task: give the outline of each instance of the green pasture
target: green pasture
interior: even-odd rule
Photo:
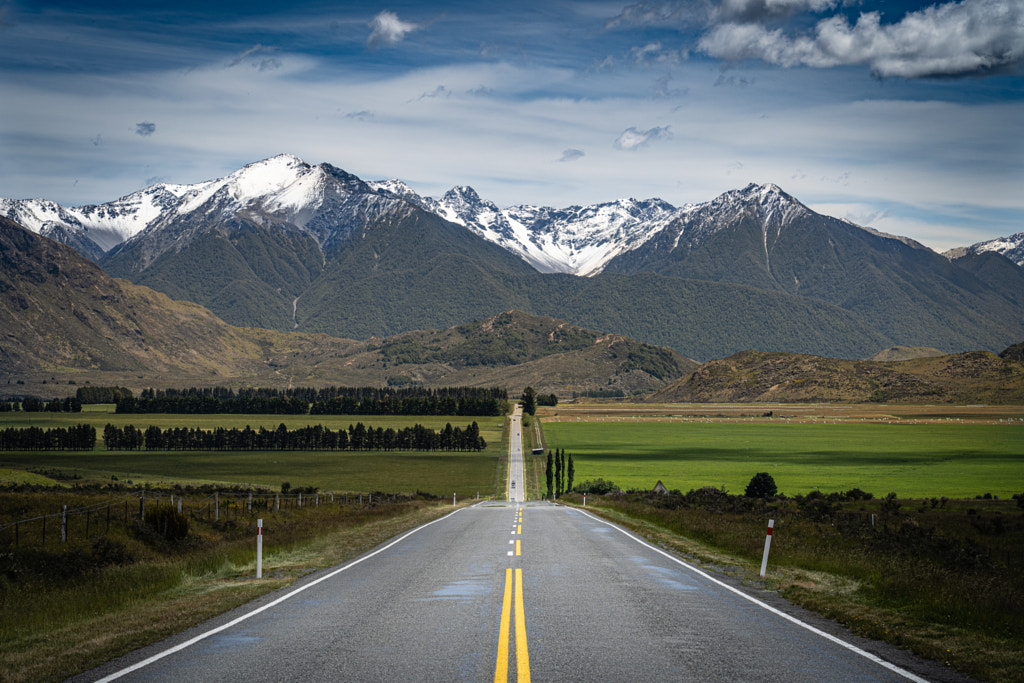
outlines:
[[[892,491],[903,497],[930,497],[971,498],[986,493],[1006,497],[1024,492],[1024,425],[840,423],[834,424],[736,423],[720,422],[588,422],[552,422],[543,424],[548,447],[561,448],[574,455],[576,483],[598,478],[610,480],[624,489],[651,489],[660,478],[667,488],[685,491],[703,486],[724,487],[729,493],[741,493],[756,472],[770,472],[782,493],[789,495],[805,494],[814,489],[829,492],[859,488],[881,497]]]
[[[505,419],[500,417],[415,416],[329,416],[114,414],[111,406],[89,406],[79,414],[39,413],[0,413],[0,428],[36,426],[48,428],[86,423],[96,426],[100,443],[92,452],[0,452],[0,467],[18,470],[58,470],[67,475],[77,474],[86,479],[110,480],[113,475],[120,482],[163,484],[173,483],[280,486],[285,481],[296,487],[312,486],[324,491],[380,492],[426,492],[448,497],[454,492],[460,497],[494,495],[499,457],[504,455],[502,435]],[[482,453],[417,452],[341,452],[263,451],[252,452],[106,451],[102,449],[102,429],[108,422],[120,427],[129,424],[144,429],[150,425],[210,429],[217,427],[245,427],[274,429],[283,422],[289,429],[321,424],[335,430],[360,422],[367,426],[400,428],[419,424],[439,431],[447,423],[461,427],[476,421],[488,446]]]
[[[87,479],[108,479],[115,475],[120,483],[187,484],[259,485],[277,488],[286,480],[293,488],[312,486],[324,491],[431,493],[442,496],[491,495],[494,490],[498,454],[489,448],[482,453],[358,452],[259,451],[255,452],[95,451],[85,453],[71,452],[0,452],[0,466],[19,469],[56,468],[66,474],[78,474]]]

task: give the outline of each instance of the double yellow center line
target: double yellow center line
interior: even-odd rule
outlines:
[[[506,573],[494,683],[507,683],[509,674],[510,626],[513,616],[513,595],[514,593],[515,653],[516,682],[521,683],[529,683],[530,679],[529,661],[525,621],[522,572],[521,568],[506,568]],[[522,533],[522,512],[520,509],[516,531],[517,536]],[[520,556],[520,542],[517,538],[515,555]]]

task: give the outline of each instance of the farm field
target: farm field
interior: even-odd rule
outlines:
[[[425,492],[443,496],[486,496],[494,494],[499,457],[503,454],[503,417],[412,416],[334,416],[114,414],[112,406],[89,406],[81,413],[0,413],[0,428],[37,426],[43,429],[85,423],[95,426],[100,442],[92,452],[0,452],[0,468],[37,471],[58,470],[64,477],[75,476],[94,481],[115,478],[122,483],[162,485],[173,484],[204,484],[253,485],[277,488],[285,481],[293,487],[314,487],[323,491],[384,492]],[[102,446],[102,431],[107,422],[120,427],[130,424],[142,429],[148,426],[211,429],[215,427],[245,427],[274,429],[283,422],[289,429],[321,424],[335,430],[360,422],[367,426],[400,428],[417,424],[440,431],[446,423],[462,427],[476,420],[488,445],[482,453],[434,452],[334,452],[278,451],[232,452],[210,451],[105,451]]]
[[[651,489],[660,478],[667,488],[685,491],[706,486],[723,487],[731,493],[741,493],[755,472],[769,472],[784,495],[805,494],[815,489],[826,493],[859,488],[881,497],[892,491],[903,497],[931,497],[970,498],[987,493],[1007,498],[1024,490],[1024,411],[1015,407],[954,407],[914,406],[894,414],[890,406],[827,406],[828,413],[808,406],[634,406],[621,405],[563,406],[541,412],[547,448],[562,448],[575,456],[575,483],[598,478],[610,480],[623,489]],[[773,418],[761,417],[770,410]]]

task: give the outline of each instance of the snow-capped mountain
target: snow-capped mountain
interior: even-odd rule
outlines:
[[[400,209],[407,202],[454,223],[522,258],[540,272],[591,276],[603,271],[608,263],[674,231],[670,250],[684,243],[693,248],[741,212],[752,212],[763,226],[765,243],[789,221],[808,209],[774,185],[754,185],[724,194],[709,202],[676,207],[659,199],[625,199],[589,206],[573,206],[563,209],[525,205],[500,208],[466,186],[455,187],[439,198],[422,197],[400,180],[366,182],[329,164],[311,165],[294,156],[284,154],[247,165],[223,178],[190,185],[158,184],[106,204],[67,208],[46,200],[0,200],[0,213],[39,233],[72,245],[96,261],[129,240],[147,242],[139,267],[144,267],[167,249],[182,249],[195,235],[209,229],[228,230],[239,218],[312,234],[323,250],[341,243],[368,220]]]
[[[0,199],[0,213],[36,232],[73,246],[96,260],[128,243],[143,240],[147,245],[139,267],[143,267],[167,249],[186,246],[191,237],[210,228],[228,229],[242,219],[260,224],[277,224],[287,230],[300,230],[314,235],[322,248],[345,239],[368,217],[378,216],[408,206],[405,202],[386,192],[379,193],[358,178],[328,164],[312,166],[292,155],[281,155],[250,164],[222,178],[191,185],[158,184],[106,204],[67,208],[46,200],[22,200]]]
[[[619,254],[637,248],[675,218],[680,210],[659,199],[638,200],[626,199],[590,206],[573,206],[563,209],[522,205],[502,209],[489,200],[482,199],[473,188],[466,186],[455,187],[440,198],[421,197],[400,180],[369,183],[379,190],[391,192],[446,220],[463,226],[478,235],[518,255],[542,273],[566,273],[585,276],[600,273],[605,264]]]
[[[105,204],[76,207],[65,207],[45,199],[16,200],[0,198],[0,213],[35,232],[71,245],[95,258],[138,233],[170,208],[176,205],[191,186],[183,185],[158,184]]]
[[[995,252],[1003,255],[1020,267],[1024,267],[1024,231],[1008,236],[988,241],[976,243],[968,247],[957,248],[944,253],[949,258],[957,258],[968,253],[980,254],[987,252]]]

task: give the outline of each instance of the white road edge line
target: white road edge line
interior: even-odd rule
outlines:
[[[615,524],[587,512],[574,508],[566,508],[571,509],[622,533],[631,539],[719,586],[756,605],[815,634],[835,643],[916,683],[928,683],[930,682],[877,656],[859,648],[777,609],[715,578],[677,557],[654,546]]]
[[[441,522],[462,510],[461,508],[438,519],[419,526],[393,541],[371,553],[357,559],[320,578],[303,585],[269,603],[239,617],[227,623],[203,633],[193,638],[98,680],[96,683],[106,683],[138,670],[220,632],[228,629],[295,596],[303,591],[331,578],[388,549],[401,542],[421,530],[435,523]]]

